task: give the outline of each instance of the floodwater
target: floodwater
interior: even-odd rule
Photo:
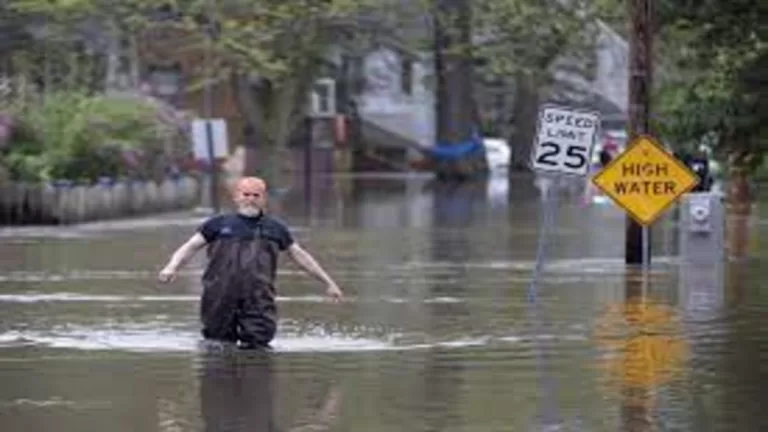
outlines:
[[[322,287],[284,260],[279,276],[280,329],[272,353],[245,353],[200,344],[197,312],[203,254],[196,256],[173,285],[160,285],[154,278],[172,251],[191,234],[203,216],[191,212],[131,221],[101,222],[66,228],[0,228],[0,431],[479,431],[768,431],[768,412],[760,407],[768,392],[768,292],[765,288],[765,224],[753,223],[748,258],[729,263],[723,268],[683,268],[675,256],[674,228],[667,219],[652,230],[654,262],[647,279],[622,265],[624,213],[608,204],[584,201],[577,183],[560,192],[554,229],[549,233],[544,265],[536,285],[531,286],[541,215],[540,195],[532,179],[502,180],[460,188],[436,187],[423,177],[340,177],[319,179],[312,193],[280,189],[272,201],[272,210],[294,227],[295,235],[335,277],[348,296],[341,306],[324,300]],[[696,284],[682,274],[697,275]]]

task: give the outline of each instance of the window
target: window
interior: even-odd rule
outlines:
[[[181,65],[177,64],[160,66],[156,65],[150,65],[145,76],[145,83],[148,85],[150,93],[154,96],[172,105],[176,106],[180,105],[183,88]]]
[[[154,68],[150,69],[149,80],[155,94],[167,97],[174,96],[180,91],[180,71],[174,67],[162,68]]]
[[[335,86],[335,81],[330,78],[324,78],[316,80],[313,87],[311,97],[311,104],[312,114],[322,116],[331,115],[336,114],[335,99],[336,95]]]

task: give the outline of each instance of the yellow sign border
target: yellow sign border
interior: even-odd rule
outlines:
[[[678,201],[682,195],[689,192],[698,185],[700,181],[699,176],[695,173],[681,161],[660,144],[656,139],[649,135],[641,134],[636,136],[627,148],[621,154],[611,161],[598,173],[591,180],[592,184],[609,196],[611,200],[625,211],[637,222],[641,225],[646,226],[652,225],[666,210]],[[673,163],[682,170],[689,173],[696,180],[691,185],[683,190],[676,198],[660,208],[652,218],[647,221],[643,221],[637,214],[623,205],[610,190],[605,189],[596,181],[605,173],[612,169],[614,165],[618,164],[624,155],[627,154],[644,140],[648,142],[658,150],[666,154]]]

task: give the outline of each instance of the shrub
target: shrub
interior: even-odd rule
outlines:
[[[27,181],[49,181],[57,179],[66,179],[82,182],[92,182],[101,177],[120,177],[149,178],[162,176],[169,166],[178,164],[189,148],[186,128],[187,120],[174,111],[150,99],[137,96],[90,95],[77,92],[65,91],[48,94],[34,103],[19,104],[7,108],[12,131],[4,148],[7,169],[12,179]]]

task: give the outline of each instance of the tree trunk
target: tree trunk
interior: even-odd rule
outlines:
[[[458,147],[472,138],[475,122],[477,116],[473,90],[473,68],[472,59],[468,52],[471,41],[471,9],[470,0],[436,0],[436,7],[434,31],[435,43],[435,71],[437,79],[436,118],[437,138],[439,143]],[[435,168],[438,178],[461,181],[487,174],[488,169],[484,149],[481,144],[479,150],[443,158],[436,154]]]
[[[120,59],[121,55],[120,34],[118,30],[115,26],[111,26],[109,33],[106,64],[105,91],[107,93],[117,90],[122,90],[118,77],[120,72]]]
[[[728,206],[731,213],[742,216],[749,216],[751,212],[752,197],[752,193],[749,182],[746,169],[738,167],[733,167],[730,170],[727,198]]]
[[[260,86],[256,86],[247,75],[241,74],[235,74],[232,78],[238,109],[243,121],[244,153],[243,175],[259,175],[257,151],[259,147],[268,147],[266,131],[264,126],[266,121],[265,109],[261,95],[264,91]]]
[[[540,91],[533,77],[522,72],[516,79],[516,88],[514,104],[514,133],[510,140],[511,145],[510,164],[510,172],[515,171],[525,171],[529,169],[529,161],[535,135],[540,96]]]
[[[727,244],[726,248],[728,252],[729,258],[738,260],[746,257],[749,245],[749,223],[752,207],[752,193],[749,182],[746,169],[736,165],[729,170],[729,182],[726,200],[727,204],[726,221],[726,234]]]
[[[278,83],[262,80],[258,83],[253,83],[251,79],[243,74],[232,77],[239,110],[244,123],[244,160],[243,175],[254,175],[262,177],[269,182],[278,181],[289,159],[285,157],[287,144],[292,133],[300,124],[304,106],[303,101],[308,89],[308,82],[311,77],[311,71],[308,67],[305,71]]]

